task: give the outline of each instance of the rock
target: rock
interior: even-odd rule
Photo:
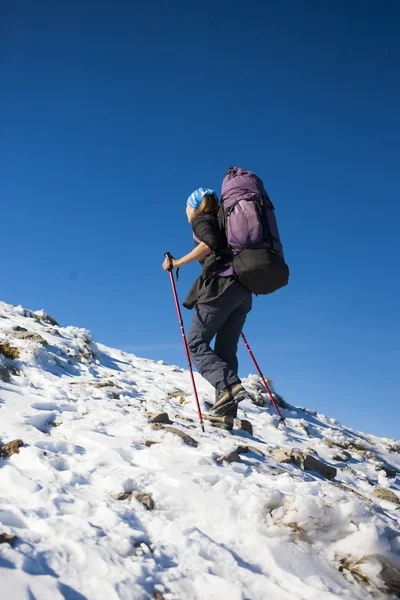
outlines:
[[[14,338],[32,342],[40,344],[44,346],[48,346],[48,342],[40,335],[39,334],[27,331],[10,331],[6,333],[11,334]]]
[[[376,466],[375,470],[377,471],[381,471],[380,470],[384,471],[387,477],[392,478],[396,477],[397,473],[397,471],[396,469],[380,463]]]
[[[286,463],[290,463],[292,459],[292,451],[289,449],[278,448],[280,449],[273,450],[271,453],[272,457],[278,462],[285,464]]]
[[[154,600],[165,600],[165,598],[161,592],[157,591],[155,591],[154,596]]]
[[[146,447],[151,447],[153,445],[158,443],[158,442],[150,440],[145,440],[141,443]]]
[[[380,487],[378,487],[374,489],[373,494],[375,497],[385,501],[388,501],[396,504],[400,504],[400,498],[393,492],[389,489]]]
[[[155,506],[151,493],[142,492],[138,491],[134,491],[132,494],[133,497],[139,501],[145,506],[147,510],[153,510]]]
[[[224,462],[232,463],[234,462],[238,462],[238,463],[242,462],[242,461],[239,454],[237,450],[235,450],[219,457],[216,461],[217,463],[221,464]]]
[[[262,451],[257,448],[253,446],[248,446],[242,445],[244,446],[239,446],[237,449],[238,454],[253,452],[258,455],[264,457],[265,455]]]
[[[177,428],[166,425],[166,426],[159,424],[152,424],[152,429],[156,430],[160,430],[161,429],[169,432],[179,437],[187,444],[196,448],[198,447],[198,442],[192,438],[192,437]]]
[[[6,367],[0,364],[0,380],[4,382],[9,382],[11,378],[9,373]]]
[[[24,445],[24,443],[21,439],[17,439],[0,446],[0,458],[7,458],[11,456],[16,453],[19,453],[19,449]]]
[[[143,492],[136,490],[135,491],[118,494],[115,498],[120,501],[127,500],[134,498],[141,502],[145,506],[147,510],[153,510],[155,506],[151,493]]]
[[[328,479],[333,479],[337,474],[337,469],[326,464],[320,461],[310,454],[306,454],[299,451],[288,449],[278,449],[271,452],[274,459],[281,463],[292,463],[306,471],[314,471],[318,473],[322,476]]]
[[[352,458],[351,454],[344,450],[339,454],[335,455],[332,458],[332,460],[343,462],[345,462],[351,460]]]
[[[59,327],[59,323],[52,317],[46,313],[42,310],[38,311],[34,313],[37,319],[41,322],[49,324],[56,327]]]
[[[14,545],[14,544],[17,540],[18,539],[17,536],[4,533],[0,533],[0,544],[7,543],[12,546]]]
[[[58,427],[63,424],[62,423],[62,422],[52,420],[48,422],[48,425],[52,427]]]
[[[4,342],[0,343],[0,353],[4,355],[7,358],[13,360],[18,359],[20,356],[20,350],[17,348],[12,346],[7,342]]]
[[[253,435],[253,427],[250,421],[246,420],[235,420],[234,423],[237,428],[250,434],[251,435]]]
[[[306,455],[305,457],[303,456],[300,462],[301,468],[306,471],[314,471],[318,473],[325,478],[330,480],[335,478],[337,474],[337,469],[320,461],[314,457],[310,455]]]
[[[172,422],[169,418],[168,414],[165,412],[155,412],[150,415],[150,423],[154,423],[169,424]]]
[[[20,326],[17,326],[13,328],[14,331],[21,332],[25,332],[29,331],[25,328]]]
[[[382,572],[381,570],[380,575],[386,586],[386,591],[396,597],[400,598],[400,572],[399,568],[395,566],[388,561],[386,557],[380,557],[383,565]]]

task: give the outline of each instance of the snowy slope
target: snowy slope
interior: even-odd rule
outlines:
[[[13,543],[0,543],[0,599],[5,600],[139,600],[143,599],[322,600],[337,598],[394,598],[400,559],[400,443],[356,432],[314,411],[289,406],[285,411],[287,428],[277,428],[278,420],[270,406],[258,407],[249,401],[242,404],[241,417],[252,420],[254,436],[239,429],[230,434],[206,425],[206,433],[200,432],[187,371],[147,360],[94,343],[86,330],[59,326],[42,312],[33,312],[0,303],[0,376],[9,381],[0,381],[0,445],[19,438],[25,443],[15,455],[0,459],[0,534],[15,534]],[[292,462],[281,462],[274,449],[300,449],[338,470],[332,482],[313,471],[306,471]],[[149,413],[166,410],[174,426],[199,442],[196,448],[163,427],[151,425]],[[117,499],[118,494],[136,491],[152,494],[154,509],[149,511],[137,498]],[[217,457],[246,444],[253,448],[240,456],[241,462],[216,462]],[[197,375],[201,401],[212,399],[212,389]],[[260,397],[258,380],[254,375],[243,382]],[[376,489],[391,490],[393,502],[375,497]],[[32,332],[44,338],[18,339]],[[391,593],[383,582],[392,580]]]

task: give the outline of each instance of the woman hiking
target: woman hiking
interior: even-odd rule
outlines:
[[[220,229],[217,217],[218,209],[218,197],[212,189],[199,188],[192,193],[187,200],[186,213],[192,227],[195,246],[194,250],[177,260],[167,257],[162,266],[165,271],[177,268],[198,260],[202,267],[202,273],[196,280],[183,304],[188,309],[195,309],[188,337],[188,344],[191,357],[198,371],[216,389],[216,400],[210,411],[211,415],[236,417],[238,403],[249,395],[241,383],[238,373],[237,347],[240,335],[248,314],[252,307],[252,293],[236,279],[231,263],[232,259],[225,235]],[[209,345],[215,336],[214,350]]]

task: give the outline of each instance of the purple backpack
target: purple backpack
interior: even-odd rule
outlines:
[[[284,286],[288,283],[289,271],[284,259],[283,250],[279,234],[273,205],[266,192],[262,181],[255,173],[236,167],[230,167],[223,181],[221,193],[221,200],[219,212],[219,220],[221,228],[225,231],[228,243],[233,253],[233,267],[240,282],[251,291],[256,294],[269,294]]]

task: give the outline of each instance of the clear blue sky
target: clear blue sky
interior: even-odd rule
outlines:
[[[1,275],[0,300],[36,309],[44,308],[62,323],[88,327],[98,341],[154,359],[185,365],[168,276],[160,269],[165,250],[179,256],[192,249],[192,240],[185,214],[185,199],[199,185],[219,190],[226,168],[233,163],[255,171],[262,177],[276,208],[287,260],[291,270],[290,285],[273,296],[258,298],[244,330],[265,373],[274,379],[277,390],[291,402],[317,409],[359,429],[400,438],[399,380],[400,351],[399,328],[400,285],[399,280],[400,52],[399,48],[400,6],[397,1],[231,1],[152,0],[104,2],[11,2],[2,4],[0,19],[0,113]],[[178,290],[182,300],[198,270],[198,264],[183,268]],[[254,371],[245,351],[240,350],[241,375]],[[192,314],[184,310],[187,327]]]

